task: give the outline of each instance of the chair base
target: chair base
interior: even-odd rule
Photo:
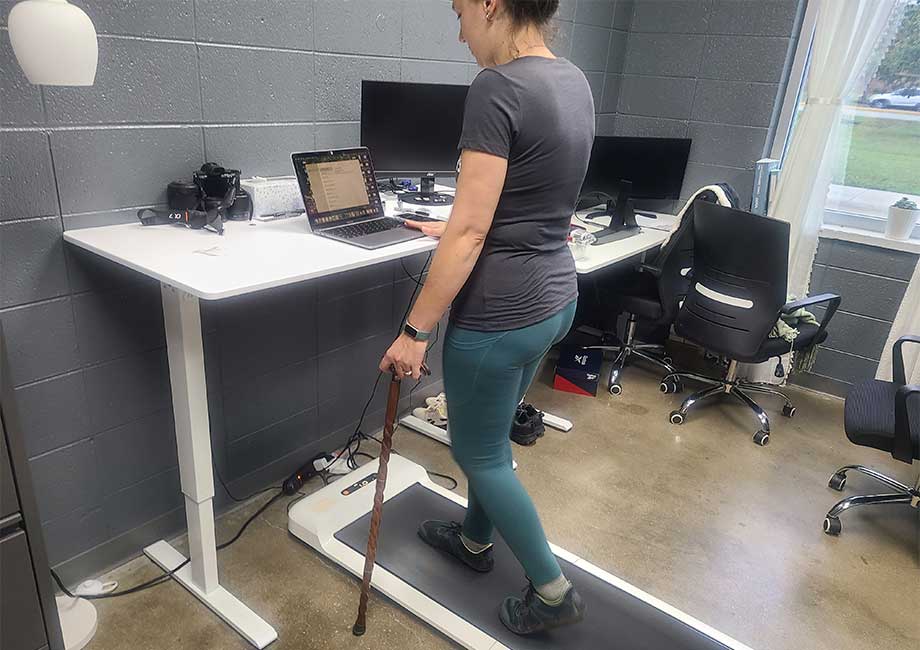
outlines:
[[[838,502],[827,512],[823,524],[823,529],[826,534],[833,536],[838,536],[843,529],[839,517],[842,513],[854,507],[870,505],[889,504],[898,504],[907,505],[915,509],[920,509],[920,475],[914,487],[909,486],[870,468],[860,465],[847,465],[837,470],[829,479],[828,486],[837,491],[841,491],[845,488],[847,472],[852,471],[861,473],[881,483],[896,492],[890,493],[852,496]]]
[[[591,349],[616,352],[617,355],[611,367],[608,377],[608,391],[613,395],[618,395],[622,393],[620,378],[625,368],[632,358],[639,358],[661,368],[670,374],[677,374],[677,370],[671,365],[671,360],[666,354],[664,345],[639,343],[635,338],[635,332],[637,325],[637,318],[631,315],[628,322],[625,340],[620,345],[608,345],[590,346]]]
[[[750,409],[758,420],[759,428],[752,437],[754,442],[761,446],[768,445],[771,431],[769,418],[766,413],[748,393],[768,394],[780,397],[784,400],[783,413],[784,417],[794,417],[796,410],[790,398],[772,384],[757,382],[751,382],[737,378],[737,361],[731,361],[725,378],[713,378],[694,373],[678,372],[670,373],[662,379],[661,392],[678,392],[682,380],[687,379],[705,384],[707,387],[691,395],[684,400],[679,409],[670,414],[671,424],[683,424],[690,410],[707,401],[726,396],[732,396]]]

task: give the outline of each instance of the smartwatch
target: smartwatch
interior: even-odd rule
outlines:
[[[405,326],[404,324],[403,332],[410,336],[412,338],[417,341],[428,341],[432,332],[424,332],[419,330],[406,321]]]

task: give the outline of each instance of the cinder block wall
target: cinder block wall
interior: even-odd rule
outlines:
[[[99,33],[99,68],[93,88],[41,88],[28,85],[15,61],[4,25],[13,0],[0,1],[0,315],[12,352],[11,362],[51,561],[67,580],[82,578],[139,553],[143,545],[184,529],[158,284],[63,245],[64,229],[134,221],[137,208],[165,204],[165,185],[210,160],[241,169],[245,175],[290,174],[290,151],[354,145],[359,137],[360,79],[469,83],[478,71],[465,45],[457,41],[457,21],[446,0],[75,0],[92,18]],[[340,444],[353,429],[373,383],[376,364],[398,327],[425,259],[419,258],[203,306],[207,373],[215,466],[237,495],[285,477],[314,453]],[[622,38],[632,4],[610,0],[563,0],[553,47],[587,71],[600,108],[611,42]],[[432,354],[433,376],[415,394],[415,399],[440,389],[439,345]],[[384,390],[368,408],[367,430],[381,426]],[[229,502],[218,484],[218,506]]]

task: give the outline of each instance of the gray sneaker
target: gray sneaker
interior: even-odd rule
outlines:
[[[573,586],[569,588],[561,602],[556,605],[549,605],[539,597],[533,584],[529,583],[526,589],[524,598],[509,597],[501,604],[500,617],[503,624],[511,631],[520,635],[530,635],[581,622],[585,615],[586,605]]]
[[[466,547],[460,537],[462,525],[456,522],[447,522],[430,520],[422,523],[418,530],[419,537],[429,545],[451,555],[475,571],[482,573],[490,572],[494,566],[493,551],[491,547],[479,553],[474,553]]]

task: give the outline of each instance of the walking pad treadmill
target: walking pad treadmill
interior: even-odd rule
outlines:
[[[575,584],[587,604],[587,614],[583,623],[532,637],[520,637],[506,630],[498,618],[498,608],[505,596],[519,594],[527,579],[505,542],[496,536],[494,547],[495,570],[478,575],[449,556],[426,545],[417,535],[418,524],[427,519],[463,521],[466,500],[432,482],[424,468],[396,454],[390,458],[373,587],[459,644],[472,650],[537,650],[548,649],[581,650],[746,650],[750,648],[562,549],[552,546],[566,576]],[[289,532],[355,575],[362,576],[378,464],[376,459],[297,503],[289,513]],[[374,610],[369,613],[368,634],[374,633]]]

